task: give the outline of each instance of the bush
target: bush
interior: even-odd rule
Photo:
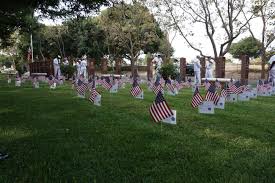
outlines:
[[[7,60],[3,62],[3,65],[7,67],[5,68],[11,68],[12,64],[13,64],[12,61],[9,61]]]
[[[233,55],[234,58],[238,58],[242,55],[248,55],[250,57],[255,57],[259,56],[261,47],[261,42],[259,40],[255,40],[255,39],[251,37],[246,37],[248,38],[245,38],[236,43],[233,43],[229,51],[229,53]]]
[[[61,65],[61,72],[64,76],[68,76],[70,78],[73,76],[76,71],[76,67],[71,65]]]
[[[23,63],[19,62],[16,62],[15,64],[15,68],[18,72],[21,77],[22,73],[23,75],[24,73],[25,72]]]
[[[160,73],[161,75],[165,80],[169,78],[170,76],[171,78],[172,79],[176,79],[179,75],[178,69],[177,66],[176,66],[172,64],[166,64],[168,65],[164,65],[160,70]]]

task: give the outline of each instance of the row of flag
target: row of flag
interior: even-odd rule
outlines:
[[[226,83],[225,82],[225,87],[221,89],[220,95],[216,89],[222,87],[218,87],[222,85],[219,84],[217,87],[217,81],[216,80],[215,85],[214,85],[207,81],[203,84],[207,92],[204,98],[201,95],[199,91],[199,87],[196,87],[191,102],[192,107],[195,108],[199,106],[204,100],[206,101],[213,101],[214,104],[217,104],[220,98],[221,97],[226,98],[228,95],[233,94],[238,94],[236,95],[246,92],[251,91],[251,89],[246,85],[241,85],[240,81],[233,82],[232,78],[231,80],[228,84]],[[257,92],[260,93],[265,92],[270,90],[274,87],[273,86],[272,82],[270,82],[259,80],[256,89],[257,87]]]
[[[121,79],[123,78],[116,79],[112,77],[106,77],[101,79],[97,78],[90,79],[86,82],[83,76],[80,76],[80,78],[73,80],[72,83],[76,91],[79,96],[85,96],[86,93],[89,92],[89,96],[88,100],[94,103],[98,96],[102,97],[96,89],[97,86],[100,85],[109,92],[115,85],[120,88],[127,83],[131,83],[132,81],[132,86],[130,90],[130,94],[134,97],[139,96],[143,91],[139,84],[139,80],[136,78],[132,79]],[[149,112],[152,118],[155,122],[159,122],[169,117],[173,116],[173,111],[171,110],[164,97],[164,87],[166,87],[168,91],[175,92],[180,90],[185,87],[189,88],[192,87],[192,82],[190,78],[187,82],[181,82],[175,81],[168,79],[165,81],[158,77],[155,82],[149,81],[147,82],[148,86],[153,92],[156,96],[156,97],[149,109]],[[191,102],[191,106],[195,108],[202,104],[203,101],[212,101],[216,105],[221,97],[225,98],[231,94],[239,94],[250,90],[247,85],[241,85],[240,81],[233,82],[233,79],[223,87],[217,79],[214,84],[212,84],[206,80],[203,85],[206,91],[205,98],[201,95],[199,90],[199,86],[195,86],[194,93]],[[269,82],[259,80],[257,87],[257,91],[260,92],[269,90],[274,86]],[[47,79],[50,86],[55,83],[60,85],[60,80],[51,76]],[[38,82],[36,77],[32,79],[33,84],[34,83]],[[17,77],[16,81],[20,79]]]

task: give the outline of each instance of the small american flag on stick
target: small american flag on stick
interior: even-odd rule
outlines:
[[[211,84],[207,79],[206,79],[204,83],[205,90],[208,90]]]
[[[215,105],[216,104],[217,104],[219,100],[219,96],[217,92],[216,93],[216,89],[215,86],[211,85],[208,90],[206,94],[205,99],[207,101],[213,101]]]
[[[49,76],[48,81],[49,86],[50,86],[54,84],[54,80],[52,76]]]
[[[195,108],[199,106],[203,101],[203,97],[200,95],[198,87],[196,87],[196,88],[193,95],[191,103],[192,107]]]
[[[220,89],[221,88],[221,84],[216,78],[215,84],[216,88]]]
[[[160,79],[161,78],[157,77],[156,81],[152,87],[152,89],[156,96],[159,92],[161,92],[163,93],[163,89],[160,83]]]
[[[89,99],[92,103],[94,102],[96,97],[101,94],[98,92],[97,92],[96,88],[92,88],[91,91]]]
[[[240,94],[242,92],[242,88],[240,82],[241,81],[238,81],[236,82],[232,85],[230,87],[231,92],[233,92],[235,94]]]
[[[167,89],[173,93],[174,93],[174,89],[175,89],[173,85],[172,84],[171,80],[169,79],[167,80],[166,81],[166,85]]]
[[[142,90],[138,83],[136,79],[134,79],[132,87],[130,91],[131,95],[135,97],[136,97],[142,93]]]
[[[112,86],[110,83],[110,79],[108,78],[104,78],[106,79],[102,79],[101,83],[102,87],[106,89],[106,90],[110,90]]]
[[[157,95],[155,100],[151,106],[149,110],[150,114],[154,121],[155,122],[157,123],[162,120],[172,116],[173,114],[172,110],[170,108],[164,98],[161,92],[160,91]]]
[[[87,89],[87,88],[86,84],[81,80],[79,78],[76,86],[76,90],[78,94],[83,96],[83,94],[84,96]]]

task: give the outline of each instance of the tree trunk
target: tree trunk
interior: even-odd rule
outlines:
[[[266,73],[265,69],[266,59],[266,54],[265,50],[266,49],[262,50],[261,61],[261,79],[264,79],[265,77],[265,71]]]
[[[216,78],[224,78],[225,76],[225,57],[221,56],[220,56],[216,58],[215,59],[216,66],[215,73]]]
[[[261,50],[262,54],[261,55],[261,79],[264,79],[265,77],[265,71],[266,55],[265,39],[266,29],[266,19],[265,19],[263,7],[260,10],[262,17],[261,16],[263,24],[262,33],[262,38],[261,43],[262,41]]]
[[[133,57],[131,60],[131,75],[133,78],[137,76],[137,69],[135,64],[135,60]]]
[[[136,64],[136,59],[137,58],[133,57],[131,59],[131,74],[133,78],[137,77],[138,76],[138,72]]]

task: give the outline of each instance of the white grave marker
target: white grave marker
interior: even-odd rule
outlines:
[[[238,94],[238,101],[249,101],[250,99],[250,95],[249,94],[245,92],[245,93]]]
[[[144,92],[142,91],[139,95],[134,98],[140,99],[144,99]]]
[[[218,102],[216,106],[215,104],[215,108],[222,109],[226,108],[225,107],[225,98],[224,97],[220,97]]]
[[[250,93],[250,98],[257,98],[257,89],[255,88],[253,88]]]
[[[214,114],[214,105],[213,101],[202,101],[204,102],[200,105],[199,106],[199,113],[208,114]]]
[[[94,105],[99,106],[101,106],[101,95],[97,95],[94,101]]]
[[[175,96],[176,94],[176,93],[169,90],[167,90],[167,94],[171,96]]]
[[[170,124],[176,124],[176,110],[172,110],[173,114],[172,116],[167,118],[163,120],[162,121],[162,122]]]
[[[21,85],[21,80],[16,80],[15,82],[15,86],[18,87],[22,86]]]
[[[111,87],[110,92],[111,93],[117,93],[118,91],[118,84],[116,83]]]
[[[237,94],[229,94],[226,99],[228,102],[237,102]]]
[[[85,93],[84,95],[78,94],[77,93],[77,97],[80,98],[85,98]]]
[[[272,95],[275,95],[275,87],[273,87],[272,90]]]
[[[34,88],[39,88],[39,82],[36,82],[32,85],[34,85]]]
[[[54,82],[50,87],[50,89],[56,89],[56,83]]]

